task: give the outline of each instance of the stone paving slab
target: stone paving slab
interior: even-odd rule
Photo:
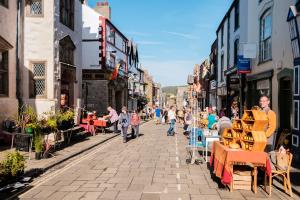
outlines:
[[[237,190],[229,192],[228,188],[220,187],[220,181],[213,179],[210,174],[209,166],[205,163],[198,165],[191,165],[185,162],[187,157],[185,147],[187,144],[187,139],[181,134],[171,137],[166,137],[166,131],[168,127],[163,125],[154,125],[151,121],[141,127],[142,136],[125,144],[122,143],[122,137],[116,138],[108,145],[102,148],[100,147],[95,149],[95,153],[75,165],[65,169],[61,169],[60,174],[52,177],[38,186],[18,197],[21,199],[53,199],[57,200],[62,199],[91,199],[114,200],[222,200],[228,199],[251,200],[256,200],[270,198],[259,186],[257,195],[251,191]],[[291,199],[290,197],[274,187],[271,199]],[[293,199],[297,199],[296,195]]]

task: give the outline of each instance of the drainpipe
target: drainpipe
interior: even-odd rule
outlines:
[[[20,22],[21,14],[22,0],[16,0],[17,2],[17,19],[16,24],[17,22],[16,42],[16,97],[18,101],[18,110],[20,113],[20,108],[23,102],[22,101],[20,90],[20,65],[19,50],[21,45],[20,44],[20,39],[19,35],[21,31],[20,32],[21,26],[21,20]]]

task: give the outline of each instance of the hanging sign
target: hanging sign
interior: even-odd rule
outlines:
[[[250,73],[251,71],[250,63],[250,59],[249,58],[245,58],[241,55],[238,55],[238,59],[237,66],[238,73],[243,74]]]

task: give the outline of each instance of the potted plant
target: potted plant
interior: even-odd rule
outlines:
[[[40,160],[42,156],[43,146],[43,138],[41,134],[36,134],[34,140],[35,154],[35,158],[36,160]]]
[[[1,172],[4,176],[8,178],[18,176],[24,173],[25,165],[25,160],[23,156],[17,151],[12,151],[14,152],[8,152],[10,153],[6,154],[4,159],[1,163]]]
[[[25,132],[28,134],[33,134],[34,132],[37,128],[37,124],[35,123],[29,123],[25,125]]]

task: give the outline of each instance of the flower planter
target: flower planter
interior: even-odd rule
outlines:
[[[42,152],[35,152],[35,158],[36,160],[40,160],[42,157]]]

